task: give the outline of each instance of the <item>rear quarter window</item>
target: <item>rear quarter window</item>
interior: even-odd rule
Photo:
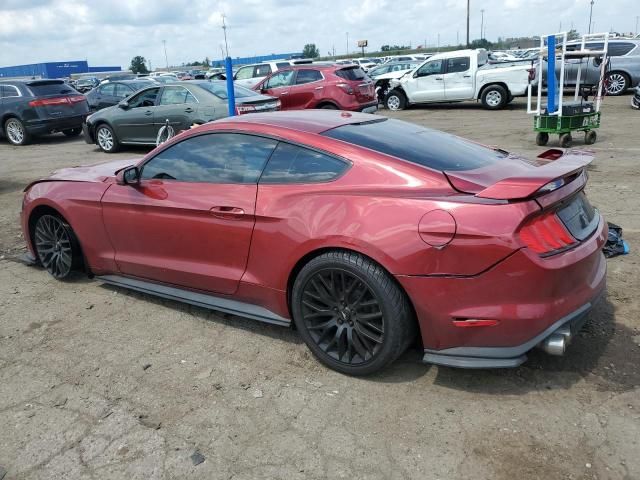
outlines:
[[[285,143],[279,143],[268,162],[260,179],[259,183],[264,184],[318,183],[334,180],[347,170],[349,166],[346,162],[325,154],[307,148]]]
[[[628,42],[616,42],[608,45],[608,55],[613,56],[622,56],[627,54],[636,46],[632,43]]]
[[[508,156],[505,152],[497,151],[446,133],[430,129],[406,122],[390,119],[382,119],[359,124],[349,124],[326,131],[322,135],[363,147],[429,168],[441,171],[458,171],[475,169],[489,165]]]

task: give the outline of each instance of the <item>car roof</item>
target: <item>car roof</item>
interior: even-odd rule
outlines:
[[[286,111],[268,112],[264,112],[226,118],[208,124],[215,130],[216,125],[224,124],[230,126],[234,124],[265,125],[314,134],[318,134],[344,125],[362,123],[380,119],[382,117],[377,117],[370,114],[366,114],[357,112],[348,112],[333,110],[284,110]]]

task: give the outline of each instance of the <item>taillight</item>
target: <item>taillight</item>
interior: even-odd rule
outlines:
[[[255,106],[251,105],[236,105],[235,109],[237,115],[240,115],[248,113],[255,112],[256,110]]]
[[[349,84],[345,83],[339,83],[335,85],[340,88],[346,93],[350,95],[352,95],[354,94],[354,90],[353,89]]]
[[[567,249],[577,243],[576,239],[570,234],[554,212],[551,212],[535,217],[524,225],[520,230],[519,235],[522,240],[528,248],[541,255],[546,255]]]
[[[34,100],[29,102],[30,107],[35,107],[51,105],[60,105],[76,103],[84,101],[85,97],[82,95],[76,95],[72,96],[58,97]]]

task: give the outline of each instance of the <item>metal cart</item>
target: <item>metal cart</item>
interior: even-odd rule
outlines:
[[[538,73],[536,107],[532,109],[532,85],[529,83],[528,92],[527,114],[534,114],[534,131],[537,132],[536,144],[542,146],[547,144],[550,134],[559,134],[559,143],[564,148],[569,147],[573,139],[571,133],[575,131],[585,132],[585,144],[594,144],[598,136],[595,129],[599,128],[601,119],[600,108],[606,71],[609,33],[587,34],[582,36],[579,50],[567,50],[567,32],[541,36],[538,58]],[[600,73],[593,102],[588,102],[581,84],[582,79],[582,60],[586,58],[601,58]],[[573,102],[563,102],[565,79],[565,65],[567,59],[579,59],[577,66],[575,92]],[[547,61],[547,107],[542,106],[543,68],[545,57]],[[584,44],[588,41],[601,40],[603,44],[603,50],[586,50]],[[559,62],[560,69],[559,78],[556,78],[556,62]],[[556,50],[557,39],[562,42]]]

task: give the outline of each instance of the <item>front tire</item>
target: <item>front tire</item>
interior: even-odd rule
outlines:
[[[331,251],[312,259],[302,269],[295,280],[292,292],[292,309],[294,322],[301,336],[314,355],[329,368],[348,375],[367,375],[378,371],[397,359],[409,346],[415,335],[415,325],[411,307],[405,294],[390,275],[380,266],[362,255],[353,252]]]
[[[111,127],[106,124],[100,124],[96,129],[95,135],[97,144],[102,151],[106,153],[112,153],[116,152],[119,148],[119,143],[115,134]]]
[[[507,104],[508,98],[508,94],[505,88],[499,85],[491,85],[484,90],[481,97],[481,100],[484,107],[490,110],[497,110],[503,108]]]
[[[56,215],[46,214],[39,217],[35,223],[32,238],[37,257],[41,265],[55,278],[60,280],[68,278],[71,274],[83,261],[78,242],[69,224],[62,218]]]
[[[392,111],[396,111],[403,110],[406,106],[407,102],[406,98],[404,94],[398,90],[392,90],[387,96],[385,100],[385,104],[386,108]]]
[[[536,144],[539,146],[543,146],[547,145],[549,138],[549,137],[548,133],[544,132],[538,132],[536,136]]]
[[[25,145],[30,141],[30,137],[23,123],[17,118],[9,118],[4,125],[4,132],[6,136],[8,141],[12,144],[16,146],[21,146]]]

